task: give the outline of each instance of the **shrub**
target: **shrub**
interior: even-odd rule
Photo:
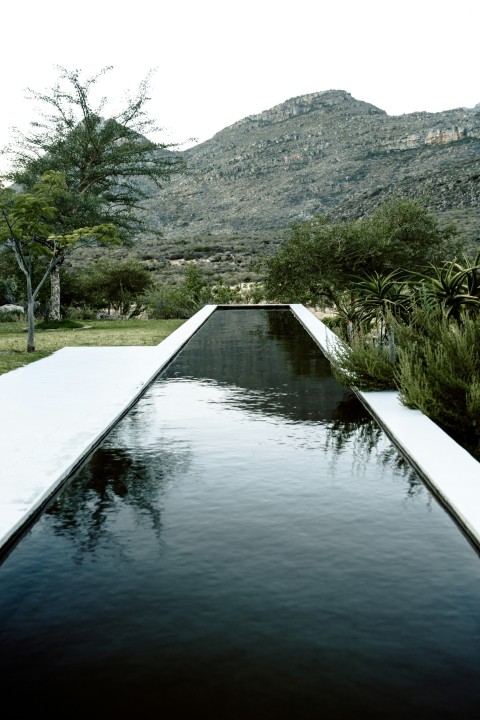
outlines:
[[[326,316],[322,318],[322,323],[328,327],[333,332],[344,341],[348,341],[350,335],[348,326],[348,322],[344,316],[339,314],[334,315]]]
[[[361,390],[382,390],[395,388],[395,366],[392,354],[392,347],[387,343],[375,343],[370,336],[357,335],[344,345],[342,349],[334,353],[330,356],[333,374],[341,384],[353,386]]]
[[[263,286],[257,283],[252,283],[248,288],[240,285],[230,286],[220,282],[216,284],[205,278],[195,264],[188,264],[185,269],[183,282],[179,285],[164,285],[151,294],[147,301],[149,317],[157,319],[186,318],[191,316],[206,304],[217,304],[221,305],[236,303],[258,302],[263,296]]]
[[[148,314],[151,319],[186,319],[192,316],[196,310],[196,305],[182,286],[165,285],[157,290],[149,299],[148,304]]]
[[[342,384],[356,387],[361,390],[397,389],[401,403],[408,407],[418,409],[435,422],[473,455],[480,459],[480,321],[464,313],[457,322],[445,316],[441,307],[426,303],[414,306],[408,323],[390,318],[389,342],[382,343],[374,342],[370,336],[358,333],[331,357],[333,374]]]
[[[78,306],[70,306],[65,309],[65,317],[70,320],[94,320],[97,315],[97,311],[87,305],[80,305]]]
[[[12,312],[8,312],[2,311],[0,309],[0,323],[11,323],[15,322],[20,319],[19,315]]]
[[[423,323],[419,323],[420,313],[417,309],[417,323],[405,327],[400,331],[402,336],[398,351],[398,363],[395,371],[396,383],[402,403],[408,407],[417,408],[437,423],[447,432],[480,459],[480,324],[477,320],[464,316],[460,324],[450,322],[445,318],[438,318],[433,322],[430,314],[423,312]]]
[[[83,327],[82,323],[69,319],[65,319],[63,320],[45,320],[40,322],[35,325],[36,329],[44,330],[65,329],[78,329]]]

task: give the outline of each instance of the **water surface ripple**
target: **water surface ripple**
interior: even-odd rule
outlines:
[[[0,660],[2,701],[14,699],[23,709],[48,709],[55,717],[79,711],[111,717],[154,716],[173,718],[357,718],[479,718],[480,710],[480,565],[477,553],[357,401],[336,383],[321,352],[289,311],[217,310],[112,432],[11,553],[0,567]]]

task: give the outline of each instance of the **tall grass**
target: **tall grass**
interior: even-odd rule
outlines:
[[[332,371],[337,380],[344,385],[350,385],[364,391],[392,389],[395,387],[395,366],[392,360],[391,349],[387,343],[374,342],[370,336],[363,334],[355,334],[343,349],[330,358]]]

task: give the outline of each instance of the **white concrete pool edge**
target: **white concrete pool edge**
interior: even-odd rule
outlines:
[[[66,347],[41,360],[0,376],[0,551],[5,550],[16,536],[32,519],[62,484],[136,401],[150,383],[214,311],[216,306],[207,305],[156,346],[134,347]]]
[[[362,392],[355,390],[356,394],[403,454],[416,469],[474,543],[480,548],[480,463],[461,447],[433,422],[418,410],[409,409],[402,405],[396,391]],[[319,345],[327,357],[338,347],[339,340],[332,331],[302,305],[295,304],[290,306],[293,313]]]
[[[0,551],[5,550],[62,484],[136,401],[150,383],[216,309],[216,305],[207,305],[158,345],[153,347],[91,347],[65,348],[48,357],[0,377]],[[395,392],[358,393],[361,400],[476,545],[480,547],[480,464],[419,411],[408,409],[401,405]],[[337,337],[303,305],[293,304],[291,310],[327,356],[339,341]]]

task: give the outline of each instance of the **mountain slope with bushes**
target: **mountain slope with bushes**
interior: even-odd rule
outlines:
[[[150,235],[141,237],[127,253],[144,261],[157,276],[163,278],[179,276],[186,261],[195,260],[212,276],[218,275],[230,282],[246,281],[256,277],[255,262],[262,254],[273,252],[282,238],[284,229],[293,222],[323,214],[335,219],[354,219],[370,213],[391,197],[417,199],[432,209],[444,225],[453,221],[464,236],[467,246],[473,249],[479,247],[480,207],[480,107],[455,109],[437,113],[418,112],[394,117],[340,89],[296,97],[257,115],[247,117],[224,129],[209,140],[180,153],[186,161],[188,172],[174,177],[160,190],[151,186],[144,213],[151,227],[164,233],[162,240]],[[125,258],[125,249],[112,252]]]

